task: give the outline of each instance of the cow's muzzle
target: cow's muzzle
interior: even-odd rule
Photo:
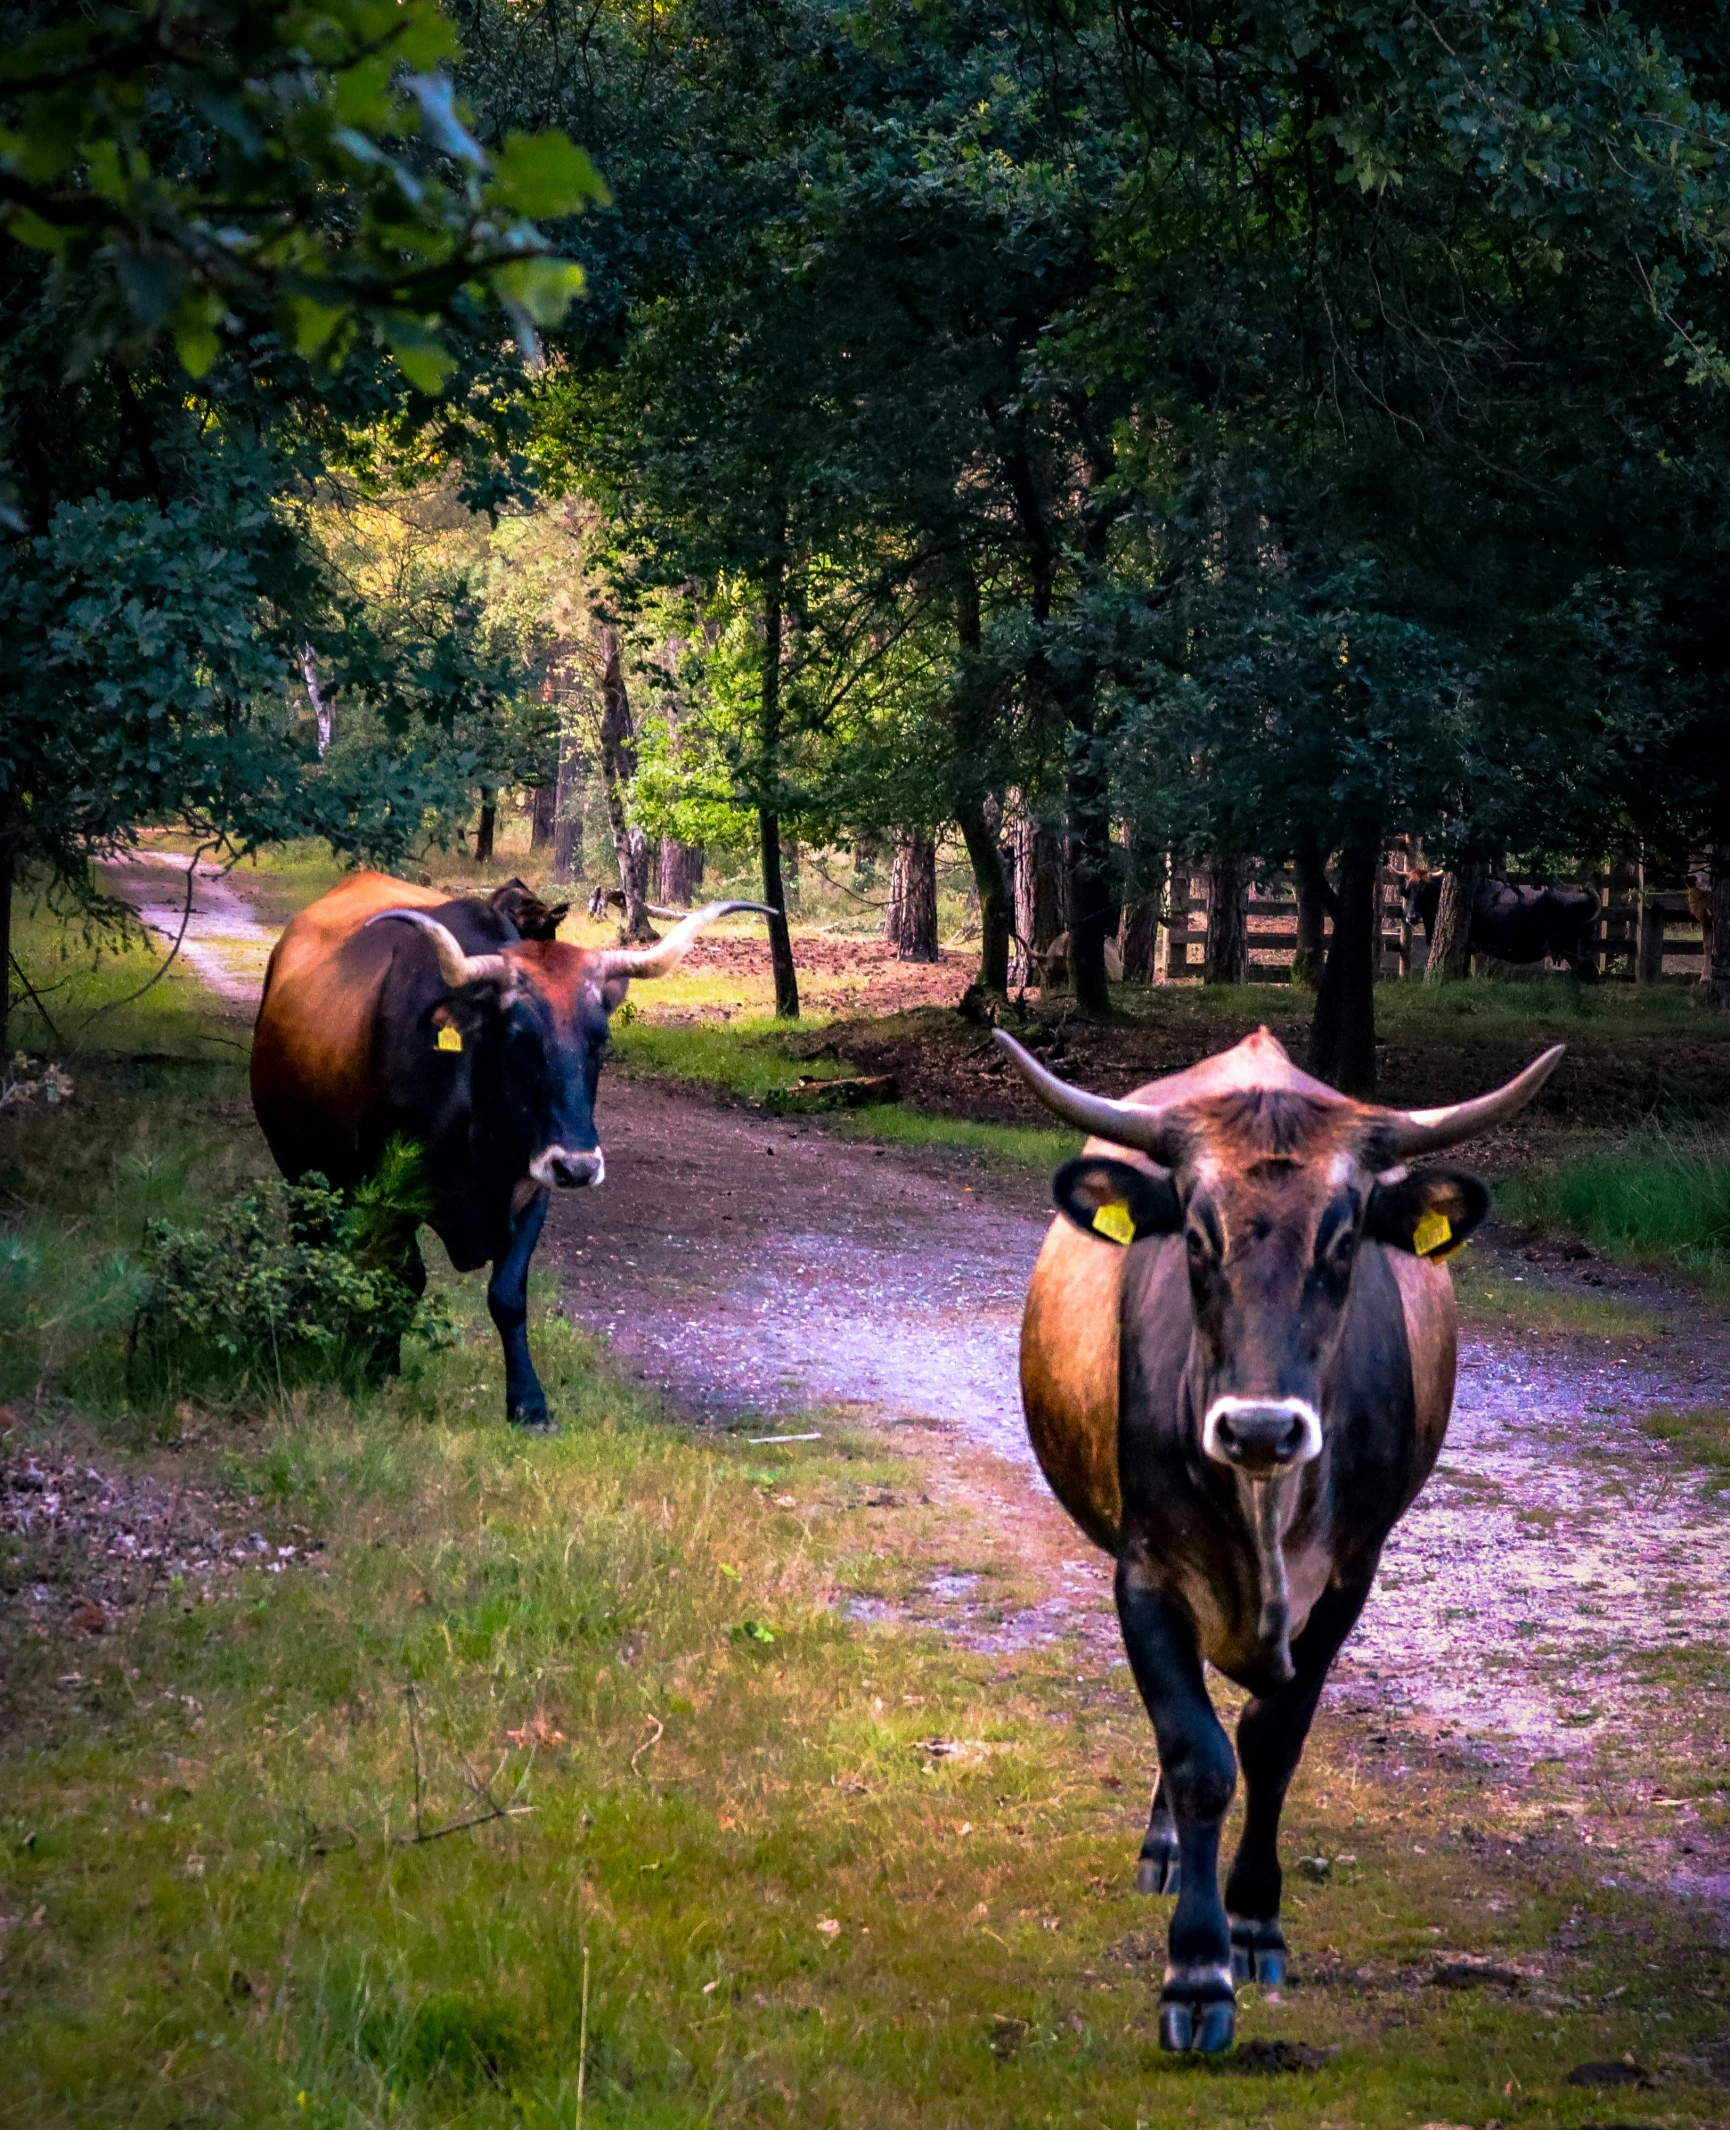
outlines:
[[[1206,1410],[1201,1443],[1206,1456],[1256,1477],[1313,1460],[1321,1450],[1322,1434],[1319,1414],[1309,1401],[1297,1398],[1259,1399],[1227,1394],[1216,1397]]]
[[[605,1156],[599,1147],[585,1151],[573,1151],[561,1146],[553,1146],[538,1154],[530,1163],[530,1175],[538,1184],[571,1187],[600,1185],[605,1179]]]

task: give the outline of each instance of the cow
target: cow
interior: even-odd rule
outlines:
[[[1070,964],[1070,932],[1066,930],[1056,936],[1044,950],[1035,952],[1032,958],[1038,970],[1041,988],[1045,990],[1060,990],[1069,988],[1071,979]],[[1104,966],[1107,979],[1117,983],[1123,979],[1123,963],[1121,953],[1115,938],[1107,938],[1104,947]]]
[[[1054,1176],[1056,1214],[1031,1277],[1021,1337],[1021,1387],[1030,1440],[1051,1487],[1082,1531],[1116,1561],[1115,1595],[1126,1652],[1156,1735],[1159,1775],[1138,1873],[1143,1891],[1176,1893],[1158,2023],[1162,2048],[1214,2052],[1234,2039],[1236,1981],[1278,1984],[1287,1972],[1277,1843],[1280,1815],[1330,1666],[1366,1601],[1384,1542],[1433,1469],[1449,1419],[1455,1375],[1456,1310],[1444,1259],[1484,1218],[1489,1195],[1475,1176],[1451,1167],[1408,1170],[1409,1158],[1450,1147],[1510,1117],[1534,1096],[1563,1053],[1557,1045],[1496,1093],[1449,1107],[1407,1113],[1354,1101],[1298,1070],[1265,1027],[1232,1049],[1114,1101],[1086,1093],[1052,1075],[1002,1030],[995,1037],[1044,1104],[1090,1139]],[[1236,1736],[1247,1796],[1242,1836],[1221,1899],[1217,1854],[1237,1765],[1204,1683],[1204,1660],[1250,1693]]]
[[[487,1302],[504,1351],[507,1419],[522,1428],[549,1432],[552,1422],[525,1336],[527,1274],[553,1189],[599,1185],[606,1171],[595,1125],[595,1093],[610,1020],[632,979],[662,976],[677,966],[699,933],[723,916],[764,906],[736,901],[712,901],[647,948],[584,949],[552,938],[558,914],[515,881],[486,901],[446,895],[363,870],[294,917],[271,954],[254,1036],[250,1080],[256,1115],[278,1166],[291,1181],[319,1171],[339,1190],[371,1177],[388,1145],[400,1137],[421,1148],[430,1224],[459,1272],[492,1261]],[[402,1273],[416,1293],[424,1287],[425,1269],[411,1229],[403,1241]]]
[[[1475,894],[1469,933],[1469,950],[1513,964],[1555,959],[1566,963],[1574,977],[1590,982],[1599,974],[1590,936],[1601,905],[1597,893],[1589,888],[1564,886],[1517,886],[1486,879]],[[1409,874],[1404,895],[1404,919],[1432,942],[1443,877],[1438,872]]]

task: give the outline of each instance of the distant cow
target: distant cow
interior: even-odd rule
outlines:
[[[350,878],[292,919],[272,953],[255,1033],[250,1075],[256,1114],[279,1166],[291,1180],[318,1170],[340,1189],[369,1178],[391,1140],[403,1136],[423,1149],[430,1224],[459,1272],[493,1262],[487,1300],[505,1352],[507,1418],[531,1429],[552,1424],[526,1340],[526,1276],[553,1188],[599,1184],[606,1173],[593,1109],[608,1023],[631,979],[661,976],[676,967],[698,934],[720,917],[761,905],[718,901],[690,915],[655,946],[635,950],[578,948],[552,938],[559,914],[515,881],[486,901],[454,898],[365,871]],[[403,1274],[418,1293],[426,1275],[412,1233],[404,1239]]]
[[[1485,881],[1478,890],[1473,905],[1469,937],[1469,950],[1514,964],[1556,959],[1567,963],[1574,976],[1590,981],[1598,975],[1591,935],[1600,907],[1600,897],[1590,888],[1562,886],[1514,886],[1502,881]],[[1440,873],[1409,875],[1405,891],[1405,921],[1421,928],[1432,943],[1441,889]]]
[[[1042,989],[1067,989],[1071,980],[1070,951],[1070,932],[1066,930],[1054,938],[1045,950],[1036,950],[1033,956]],[[1115,983],[1123,978],[1123,962],[1116,940],[1108,937],[1104,944],[1104,965],[1107,978]]]
[[[1143,1890],[1177,1893],[1159,2014],[1162,2047],[1214,2051],[1232,2042],[1236,1980],[1282,1981],[1286,1964],[1277,1840],[1280,1816],[1328,1670],[1366,1601],[1386,1537],[1419,1492],[1441,1449],[1454,1393],[1457,1314],[1444,1259],[1483,1219],[1489,1195],[1477,1178],[1453,1168],[1407,1171],[1408,1158],[1450,1147],[1507,1119],[1533,1097],[1563,1053],[1556,1046],[1494,1095],[1413,1114],[1355,1102],[1297,1070],[1265,1027],[1233,1049],[1113,1102],[1067,1086],[999,1030],[996,1038],[1046,1105],[1092,1138],[1053,1180],[1058,1211],[1030,1282],[1020,1351],[1023,1398],[1033,1448],[1058,1498],[1090,1538],[1117,1560],[1116,1598],[1127,1654],[1157,1735],[1160,1778],[1142,1854]],[[1237,1740],[1247,1793],[1243,1831],[1221,1902],[1217,1850],[1236,1779],[1233,1754],[1204,1684],[1204,1660],[1249,1692]]]

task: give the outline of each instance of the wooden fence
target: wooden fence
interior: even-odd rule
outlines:
[[[1700,923],[1690,908],[1687,889],[1648,887],[1636,869],[1604,875],[1595,883],[1601,904],[1593,934],[1593,952],[1601,972],[1649,982],[1665,975],[1701,977],[1706,972]],[[1247,901],[1249,981],[1287,982],[1297,944],[1295,887],[1289,875],[1277,871],[1264,876]],[[1170,881],[1170,923],[1162,929],[1159,965],[1167,982],[1199,979],[1204,964],[1208,921],[1206,882],[1202,874],[1180,872]],[[1429,952],[1423,933],[1405,924],[1404,897],[1409,857],[1397,849],[1384,861],[1380,881],[1381,927],[1380,976],[1385,980],[1423,973]]]

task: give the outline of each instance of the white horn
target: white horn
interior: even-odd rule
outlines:
[[[994,1036],[1037,1097],[1059,1117],[1083,1131],[1145,1154],[1164,1167],[1172,1167],[1180,1157],[1187,1135],[1169,1111],[1151,1109],[1087,1093],[1054,1076],[1005,1031],[997,1029]]]
[[[1545,1051],[1516,1077],[1492,1093],[1446,1107],[1408,1112],[1384,1111],[1382,1126],[1391,1161],[1448,1148],[1490,1129],[1518,1113],[1544,1085],[1565,1053],[1566,1044],[1558,1044]]]
[[[366,921],[369,926],[392,918],[414,924],[430,938],[435,950],[441,975],[448,988],[454,990],[466,984],[482,981],[510,982],[517,972],[503,953],[466,954],[453,934],[444,924],[417,909],[399,908],[378,913]]]
[[[772,917],[782,914],[767,906],[741,901],[715,901],[685,917],[658,943],[648,948],[604,950],[599,956],[602,980],[617,978],[648,978],[666,975],[678,966],[697,937],[712,924],[725,916],[748,911]]]

